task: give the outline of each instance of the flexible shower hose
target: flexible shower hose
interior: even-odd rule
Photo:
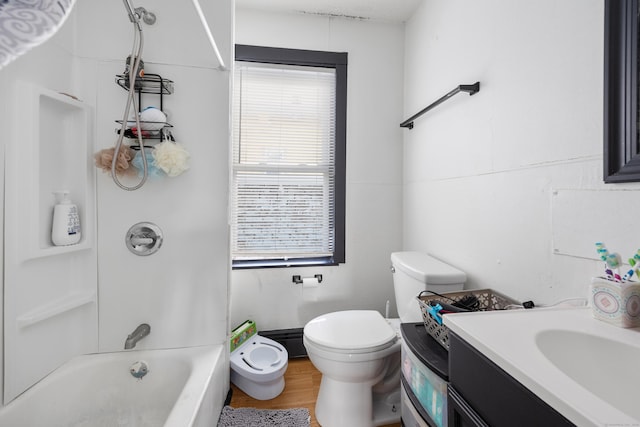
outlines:
[[[127,100],[124,112],[122,124],[116,144],[113,156],[111,168],[111,175],[114,182],[121,188],[128,191],[133,191],[142,187],[146,181],[148,176],[148,169],[144,144],[141,131],[139,115],[137,114],[138,108],[135,97],[135,81],[143,50],[143,35],[141,26],[136,15],[136,22],[134,22],[134,41],[132,49],[131,58],[135,58],[129,69],[129,88]],[[116,166],[119,153],[122,146],[124,135],[129,118],[130,106],[134,106],[138,143],[142,157],[143,173],[143,177],[137,185],[130,187],[123,184],[119,181],[116,172]]]

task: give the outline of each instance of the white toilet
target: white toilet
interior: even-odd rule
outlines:
[[[230,380],[240,389],[248,395],[259,400],[267,400],[275,398],[283,391],[285,384],[284,377],[288,364],[288,352],[282,345],[275,341],[256,334],[252,336],[233,351],[230,356],[231,373]]]
[[[386,319],[376,310],[356,310],[340,311],[318,316],[304,326],[303,341],[311,362],[323,374],[315,411],[317,421],[324,427],[363,427],[378,426],[398,422],[400,418],[400,323],[422,321],[419,305],[416,298],[422,290],[431,289],[438,293],[461,290],[466,279],[465,273],[428,255],[417,252],[395,252],[391,256],[394,286],[399,319]]]

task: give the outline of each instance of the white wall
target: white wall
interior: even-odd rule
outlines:
[[[376,309],[384,313],[385,302],[390,299],[393,316],[395,311],[389,256],[391,252],[401,249],[402,149],[400,128],[402,101],[403,29],[402,24],[387,24],[320,16],[263,12],[239,9],[236,13],[236,43],[277,47],[348,52],[347,170],[346,241],[346,263],[337,267],[264,269],[256,270],[233,271],[231,283],[231,327],[236,326],[246,319],[256,320],[259,330],[283,329],[301,327],[314,316],[331,311],[354,308]],[[292,275],[312,276],[319,273],[325,278],[319,288],[303,290],[292,282]]]
[[[416,121],[416,128],[404,131],[404,248],[430,252],[467,272],[470,287],[492,287],[519,299],[547,303],[574,296],[585,296],[591,276],[601,274],[601,262],[596,262],[594,242],[603,241],[627,260],[640,245],[632,217],[638,210],[638,184],[603,185],[602,178],[603,126],[603,2],[596,0],[544,1],[506,0],[426,0],[407,25],[405,53],[405,114],[409,116],[460,84],[481,83],[481,91],[472,97],[462,93]]]

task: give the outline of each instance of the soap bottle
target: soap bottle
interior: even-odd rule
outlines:
[[[55,191],[57,202],[54,208],[53,214],[52,233],[51,235],[53,244],[58,246],[71,245],[78,243],[81,238],[81,231],[79,214],[77,206],[69,201],[69,191]]]

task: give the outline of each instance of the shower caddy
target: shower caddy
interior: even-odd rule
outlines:
[[[158,74],[145,73],[143,77],[136,77],[134,83],[134,89],[138,96],[138,114],[142,109],[142,94],[151,94],[159,96],[159,109],[164,112],[164,95],[169,95],[173,93],[174,89],[174,81],[162,77]],[[166,136],[174,142],[170,129],[174,126],[165,121],[162,128],[158,131],[150,135],[141,137],[146,140],[162,140]],[[121,74],[116,76],[115,82],[126,91],[129,91],[129,78],[128,74]],[[138,139],[129,127],[125,132],[124,137],[130,139]],[[135,149],[140,149],[136,144],[129,147]],[[116,123],[122,124],[123,120],[116,120]],[[120,133],[120,129],[116,129],[116,133]],[[146,121],[140,121],[141,124]]]

